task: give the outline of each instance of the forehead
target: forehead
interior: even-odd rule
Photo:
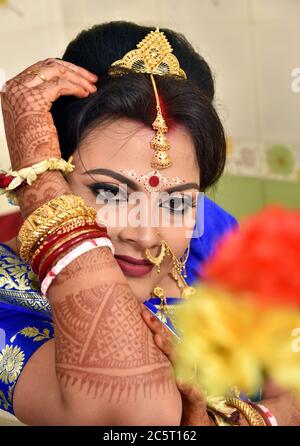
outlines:
[[[151,161],[155,151],[151,148],[150,143],[155,135],[155,131],[136,121],[125,118],[121,118],[113,121],[104,123],[94,128],[82,140],[79,146],[80,154],[83,161],[85,169],[100,168],[109,168],[119,171],[123,169],[133,169],[142,174],[147,170],[151,168]],[[199,170],[193,141],[190,135],[183,126],[179,125],[166,132],[166,136],[170,144],[169,154],[173,164],[165,170],[168,176],[178,176],[182,179],[199,183]]]

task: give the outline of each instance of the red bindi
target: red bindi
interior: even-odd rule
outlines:
[[[159,184],[159,180],[158,176],[154,175],[150,177],[149,180],[149,185],[152,187],[157,187]]]

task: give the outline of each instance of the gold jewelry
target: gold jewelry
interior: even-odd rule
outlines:
[[[171,255],[172,257],[173,266],[170,273],[174,280],[176,281],[181,293],[181,298],[188,298],[196,292],[195,288],[188,285],[185,279],[187,277],[185,267],[188,258],[189,252],[189,247],[186,255],[183,261],[178,260],[175,254],[166,241],[162,240],[161,243],[161,250],[160,254],[156,257],[153,256],[148,248],[146,249],[145,254],[148,260],[157,267],[157,273],[160,273],[161,264],[166,255]],[[184,274],[182,274],[182,269],[184,269]]]
[[[187,299],[196,292],[195,288],[188,285],[185,279],[187,276],[185,266],[188,259],[189,253],[189,247],[188,245],[187,253],[183,261],[177,259],[176,255],[171,248],[167,245],[167,254],[172,256],[173,266],[170,272],[172,277],[177,283],[178,288],[179,288],[181,293],[181,297]],[[185,272],[182,274],[182,270]]]
[[[41,71],[39,67],[35,67],[31,69],[30,72],[31,73],[36,75],[39,76],[42,81],[46,81],[47,80],[43,74],[42,75]]]
[[[125,74],[124,68],[139,73],[149,73],[155,94],[157,115],[152,125],[156,133],[150,144],[155,151],[150,167],[157,169],[163,169],[173,165],[168,153],[170,145],[168,140],[165,135],[168,129],[162,114],[160,103],[155,80],[153,75],[174,75],[187,80],[186,73],[180,67],[179,61],[173,53],[172,55],[173,50],[163,32],[160,32],[158,26],[155,31],[148,33],[144,39],[137,44],[137,48],[128,52],[123,58],[112,63],[108,71],[108,75],[121,75]]]
[[[86,205],[82,198],[74,194],[67,194],[55,198],[47,202],[29,215],[22,225],[18,235],[18,238],[21,243],[20,256],[26,261],[30,261],[32,257],[34,248],[37,248],[40,242],[57,229],[64,223],[75,217],[79,217],[79,216],[92,218],[96,224],[96,211],[92,208]]]
[[[166,322],[168,311],[167,301],[165,296],[164,291],[161,287],[155,287],[153,291],[153,294],[157,297],[161,299],[160,304],[158,308],[158,315],[160,320],[162,320],[162,322]]]
[[[239,410],[245,417],[248,422],[251,426],[266,426],[266,424],[264,418],[252,407],[248,404],[237,397],[233,395],[230,395],[226,397],[226,404]]]
[[[163,240],[161,243],[161,250],[158,256],[156,257],[153,256],[148,248],[146,249],[145,254],[148,260],[157,267],[157,273],[160,273],[160,267],[163,260],[166,254],[167,250],[166,242]]]
[[[76,228],[81,227],[86,224],[91,225],[95,223],[93,219],[92,218],[84,217],[76,217],[62,224],[59,230],[57,230],[57,234],[66,234],[72,230]],[[33,262],[35,258],[44,247],[47,242],[47,237],[45,236],[39,240],[39,245],[37,249],[35,250],[31,260],[31,262]]]

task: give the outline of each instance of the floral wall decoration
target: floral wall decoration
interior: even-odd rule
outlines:
[[[227,160],[225,172],[231,175],[248,176],[266,179],[272,179],[284,181],[300,182],[300,145],[292,143],[270,142],[244,141],[238,140],[234,141],[229,136],[227,139]]]

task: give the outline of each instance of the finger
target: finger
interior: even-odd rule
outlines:
[[[17,77],[22,76],[22,75],[30,73],[33,69],[38,68],[39,68],[43,61],[39,61],[30,66],[25,68],[24,70],[19,73],[14,77]]]
[[[203,402],[204,398],[202,393],[196,386],[183,381],[179,379],[176,379],[176,383],[177,387],[181,394],[185,399],[186,401],[184,402],[188,402],[191,405],[197,406]]]
[[[74,64],[70,62],[59,59],[55,59],[57,62],[58,63],[66,67],[67,67],[76,73],[82,76],[88,80],[92,82],[95,82],[97,79],[98,81],[98,76],[94,73],[93,73],[86,69],[80,66]]]
[[[69,62],[63,60],[59,58],[47,58],[47,59],[36,62],[32,65],[28,67],[25,68],[22,72],[18,73],[17,77],[18,76],[21,76],[30,72],[34,69],[36,68],[40,68],[44,66],[50,66],[54,64],[55,63],[65,67],[82,76],[88,80],[94,83],[97,79],[98,81],[98,76],[94,73],[91,72],[84,68]]]
[[[160,334],[155,334],[154,336],[154,340],[159,349],[166,355],[172,364],[173,366],[174,364],[174,347],[172,342],[170,338],[165,337]]]
[[[92,93],[96,91],[97,91],[97,87],[92,83],[88,80],[79,74],[75,73],[74,71],[64,67],[65,66],[61,66],[59,69],[59,73],[64,77],[70,81],[74,83],[77,83],[81,85],[88,91]],[[56,70],[54,70],[55,74]]]
[[[82,85],[74,83],[64,78],[56,77],[52,79],[37,86],[32,89],[32,95],[34,95],[35,91],[45,99],[48,104],[52,103],[61,96],[74,96],[82,98],[86,97],[90,94]]]
[[[58,76],[66,78],[70,81],[74,83],[78,83],[82,85],[86,90],[92,93],[96,91],[97,87],[93,83],[91,80],[89,80],[81,74],[80,69],[76,72],[72,69],[69,68],[68,64],[63,64],[56,60],[52,59],[49,59],[37,66],[41,75],[33,73],[31,69],[18,76],[22,84],[29,88],[31,88],[44,82],[43,77],[48,81]]]
[[[163,323],[148,310],[149,309],[144,308],[141,314],[144,320],[147,324],[151,331],[155,334],[157,333],[170,337],[171,335],[168,329],[166,329]]]

